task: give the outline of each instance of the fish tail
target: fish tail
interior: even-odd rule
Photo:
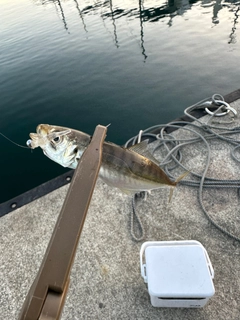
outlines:
[[[178,177],[175,182],[175,185],[177,185],[183,178],[189,174],[189,171],[187,171],[185,172]]]
[[[178,177],[174,183],[174,186],[170,188],[169,201],[170,204],[173,194],[174,188],[179,182],[180,181],[186,176],[189,174],[189,171],[187,171],[185,172]]]

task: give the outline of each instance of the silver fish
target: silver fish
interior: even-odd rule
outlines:
[[[129,148],[124,148],[109,142],[104,142],[103,146],[102,163],[99,174],[103,181],[112,187],[116,187],[128,194],[133,194],[142,191],[148,191],[166,186],[175,187],[177,184],[186,174],[181,175],[176,181],[171,181],[162,169],[157,165],[157,161],[147,149],[148,140],[140,143]],[[45,124],[41,124],[37,126],[36,133],[30,133],[31,140],[27,140],[27,145],[31,148],[41,147],[44,154],[52,160],[63,166],[75,169],[83,153],[91,141],[91,136],[80,131],[64,127]]]

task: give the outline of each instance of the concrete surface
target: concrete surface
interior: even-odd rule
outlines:
[[[158,189],[145,201],[138,202],[137,208],[146,232],[145,240],[140,242],[133,241],[130,231],[131,198],[98,181],[94,193],[79,245],[72,272],[69,290],[61,320],[96,319],[119,319],[210,320],[240,320],[240,305],[239,301],[240,285],[240,243],[224,235],[208,222],[199,205],[197,188],[179,186],[175,189],[171,204],[168,203],[169,189]],[[0,319],[17,319],[26,295],[34,279],[43,257],[68,187],[65,186],[5,216],[0,219],[0,251],[0,281],[1,285],[0,302]],[[151,306],[147,289],[140,274],[139,253],[142,242],[146,240],[184,240],[194,239],[200,241],[207,250],[215,272],[214,282],[216,294],[203,309],[181,309],[155,308]],[[239,236],[240,217],[239,212],[239,199],[236,189],[206,189],[203,194],[204,202],[211,215],[224,227]],[[212,141],[211,165],[209,171],[209,176],[227,179],[240,179],[239,165],[230,158],[228,144]],[[203,147],[199,144],[185,149],[184,158],[190,169],[201,172],[206,154]],[[230,104],[240,112],[240,100]],[[180,130],[174,133],[179,136],[186,134]]]

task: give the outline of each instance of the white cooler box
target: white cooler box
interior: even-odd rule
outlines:
[[[148,286],[148,291],[150,295],[151,303],[154,307],[176,307],[195,308],[202,307],[206,304],[210,297],[214,295],[215,291],[212,279],[214,278],[214,272],[209,258],[207,252],[200,242],[192,240],[187,241],[150,241],[142,244],[140,252],[140,258],[141,274]],[[145,257],[145,263],[143,260]]]

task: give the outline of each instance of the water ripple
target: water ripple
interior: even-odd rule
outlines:
[[[22,144],[28,139],[29,132],[34,130],[38,123],[45,122],[74,127],[91,134],[98,123],[104,124],[113,123],[108,133],[108,139],[121,144],[140,130],[155,124],[167,122],[181,115],[184,108],[216,92],[224,94],[237,89],[239,85],[239,72],[238,68],[240,47],[239,36],[239,1],[204,0],[200,1],[178,0],[161,1],[150,0],[138,1],[120,0],[116,1],[64,0],[13,0],[1,2],[0,57],[0,97],[0,131]],[[60,167],[45,159],[41,153],[33,157],[27,153],[23,153],[17,167],[15,160],[18,156],[19,149],[0,140],[2,153],[6,156],[0,158],[1,181],[5,184],[1,189],[0,202],[14,196],[59,174]],[[12,189],[12,180],[13,176],[18,176],[20,183]]]

